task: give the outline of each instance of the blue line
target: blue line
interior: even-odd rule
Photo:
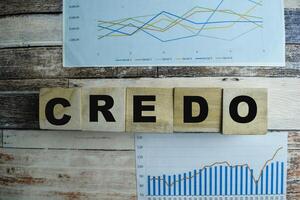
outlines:
[[[232,191],[233,189],[232,185],[233,179],[233,168],[234,167],[230,166],[230,195],[234,194],[233,193]]]
[[[238,195],[238,166],[235,166],[235,195]]]
[[[173,184],[174,182],[173,187],[174,187],[173,190],[174,190],[173,193],[174,191],[173,195],[176,196],[176,175],[173,175]]]
[[[206,197],[207,194],[207,168],[205,168],[204,171],[204,193]]]
[[[209,194],[211,197],[212,193],[212,167],[210,167],[209,170]]]
[[[160,197],[161,193],[161,177],[159,175],[158,180],[158,194]]]
[[[279,176],[279,163],[277,160],[276,165],[276,194],[278,194],[278,190]]]
[[[148,196],[152,195],[151,194],[150,181],[150,176],[148,176]]]
[[[268,192],[268,180],[269,174],[268,176],[269,171],[268,173],[269,169],[269,166],[266,166],[266,186],[265,193],[267,196]]]
[[[243,195],[243,166],[241,166],[240,169],[240,195]]]
[[[220,190],[219,188],[220,192],[219,190],[219,195],[222,195],[222,175],[223,177],[222,172],[222,166],[220,166]]]
[[[245,195],[248,195],[248,172],[249,168],[247,166],[246,168],[246,173],[245,178],[246,176],[245,185]]]
[[[218,179],[217,174],[217,166],[214,167],[215,171],[214,178],[215,176],[214,180],[214,184],[215,188],[214,194],[216,197],[217,193],[217,177]]]
[[[251,176],[250,179],[250,194],[253,195],[253,184],[254,180],[253,175],[253,169],[250,169]]]
[[[153,178],[153,196],[157,195],[156,194],[156,180],[154,176]]]
[[[194,171],[194,194],[196,197],[197,193],[197,188],[196,190],[197,186],[197,182],[196,180],[197,176],[197,173],[195,169]]]
[[[163,175],[163,195],[166,195],[166,175]]]
[[[225,166],[225,184],[224,182],[225,186],[225,195],[227,195],[228,183],[228,168],[229,167]]]
[[[184,195],[186,195],[186,180],[187,176],[186,178],[186,173],[184,173]]]
[[[171,186],[172,188],[171,183],[171,176],[168,176],[168,195],[171,195]]]
[[[178,188],[179,192],[179,195],[181,195],[181,182],[182,182],[181,178],[181,174],[178,175],[178,181],[179,179],[178,183],[178,187],[180,188]]]
[[[274,186],[274,163],[272,163],[271,166],[271,193],[273,196],[274,192],[273,188]]]
[[[282,162],[281,165],[281,194],[284,194],[284,162]]]
[[[203,170],[199,169],[199,195],[202,195],[202,171]]]
[[[192,193],[192,176],[190,171],[189,173],[189,194],[191,197]]]
[[[263,194],[263,184],[264,180],[263,182],[264,179],[263,178],[264,174],[262,170],[261,177],[261,181],[260,179],[261,183],[261,193],[259,194]]]

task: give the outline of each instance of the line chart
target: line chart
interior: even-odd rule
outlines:
[[[174,200],[179,197],[192,197],[197,200],[205,199],[205,197],[212,197],[222,200],[229,197],[245,198],[258,197],[261,199],[285,199],[286,189],[287,145],[287,133],[270,133],[264,136],[234,136],[228,137],[216,134],[179,134],[170,135],[148,134],[137,134],[135,138],[136,154],[138,200],[152,200],[165,197]]]
[[[147,66],[241,66],[283,66],[285,62],[285,56],[284,7],[283,0],[162,0],[116,0],[112,1],[102,0],[63,0],[63,19],[64,23],[63,34],[63,65],[67,67],[105,67],[128,66],[136,67]]]
[[[220,9],[220,7],[225,0],[221,0],[218,4],[216,8],[212,8],[196,6],[186,12],[182,16],[166,11],[162,11],[157,14],[148,15],[125,18],[110,21],[98,20],[97,26],[99,34],[97,39],[102,39],[108,37],[134,36],[136,33],[142,32],[149,36],[162,42],[169,42],[194,37],[198,36],[209,37],[209,33],[201,34],[204,31],[220,30],[229,29],[234,26],[242,24],[247,26],[247,30],[241,33],[236,34],[230,38],[214,37],[219,39],[231,41],[240,37],[246,33],[257,28],[263,28],[263,18],[260,16],[251,15],[257,8],[262,6],[262,1],[257,2],[247,0],[250,2],[249,7],[244,13],[239,13],[229,9],[224,8]],[[183,36],[180,36],[167,39],[162,39],[164,38],[162,34],[172,35],[174,29],[177,32],[182,32]],[[218,20],[210,20],[217,14],[222,14],[222,19]]]

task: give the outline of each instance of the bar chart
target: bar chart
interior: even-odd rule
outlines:
[[[143,134],[136,136],[137,174],[138,188],[139,199],[150,199],[164,197],[172,198],[187,197],[193,197],[193,199],[200,199],[206,197],[213,197],[222,199],[222,197],[270,197],[278,199],[285,199],[286,181],[286,134],[269,134],[266,136],[262,136],[266,142],[260,142],[259,136],[233,136],[233,138],[219,135],[205,135],[184,134],[164,135],[151,135]],[[239,139],[243,145],[238,144]]]

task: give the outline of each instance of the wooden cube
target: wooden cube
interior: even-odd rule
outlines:
[[[223,94],[223,134],[239,134],[250,135],[267,134],[267,104],[268,98],[267,89],[256,89],[237,88],[233,89],[224,89]]]
[[[126,132],[144,132],[169,133],[173,131],[173,88],[127,88],[127,93],[126,124]]]
[[[39,99],[39,118],[40,128],[43,129],[68,130],[81,130],[81,89],[73,88],[44,88],[40,90]]]
[[[174,95],[174,132],[221,132],[221,116],[222,92],[222,88],[175,88]]]
[[[83,88],[82,93],[82,130],[95,131],[120,132],[125,132],[125,94],[126,88]]]

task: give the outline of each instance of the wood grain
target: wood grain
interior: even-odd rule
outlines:
[[[0,1],[0,16],[3,15],[15,15],[23,14],[50,13],[58,13],[62,12],[62,0],[4,0]],[[288,8],[300,8],[300,1],[298,0],[285,0],[285,7]]]
[[[68,87],[68,80],[66,79],[26,79],[24,80],[0,80],[0,93],[9,92],[16,92],[14,91],[23,92],[35,92],[42,88],[62,87]]]
[[[84,78],[125,78],[148,77],[172,77],[176,76],[187,77],[204,77],[209,76],[213,77],[220,76],[245,76],[252,77],[256,76],[261,77],[300,77],[300,45],[291,44],[286,46],[286,66],[278,67],[196,67],[140,67],[142,68],[132,67],[100,68],[99,67],[77,68],[62,68],[62,47],[46,47],[24,48],[0,49],[0,80],[15,79],[33,79]],[[19,85],[23,82],[15,82],[15,88],[25,86]],[[37,80],[37,84],[42,82]],[[32,84],[36,85],[32,80]]]
[[[62,14],[36,14],[34,15],[17,15],[0,17],[0,48],[18,47],[37,46],[51,46],[62,45]],[[300,43],[300,9],[293,8],[289,8],[285,10],[286,28],[286,43]]]
[[[53,14],[49,15],[45,14],[38,14],[34,15],[28,15],[12,16],[0,17],[0,48],[10,47],[43,46],[43,45],[48,46],[62,45],[62,14]]]
[[[22,129],[20,128],[29,129],[27,128],[37,129],[39,128],[38,113],[38,93],[13,94],[15,93],[10,94],[8,93],[6,94],[0,94],[1,109],[0,116],[0,128],[11,128]]]
[[[0,3],[0,16],[9,15],[25,14],[44,13],[55,13],[62,12],[62,0],[1,0]]]

